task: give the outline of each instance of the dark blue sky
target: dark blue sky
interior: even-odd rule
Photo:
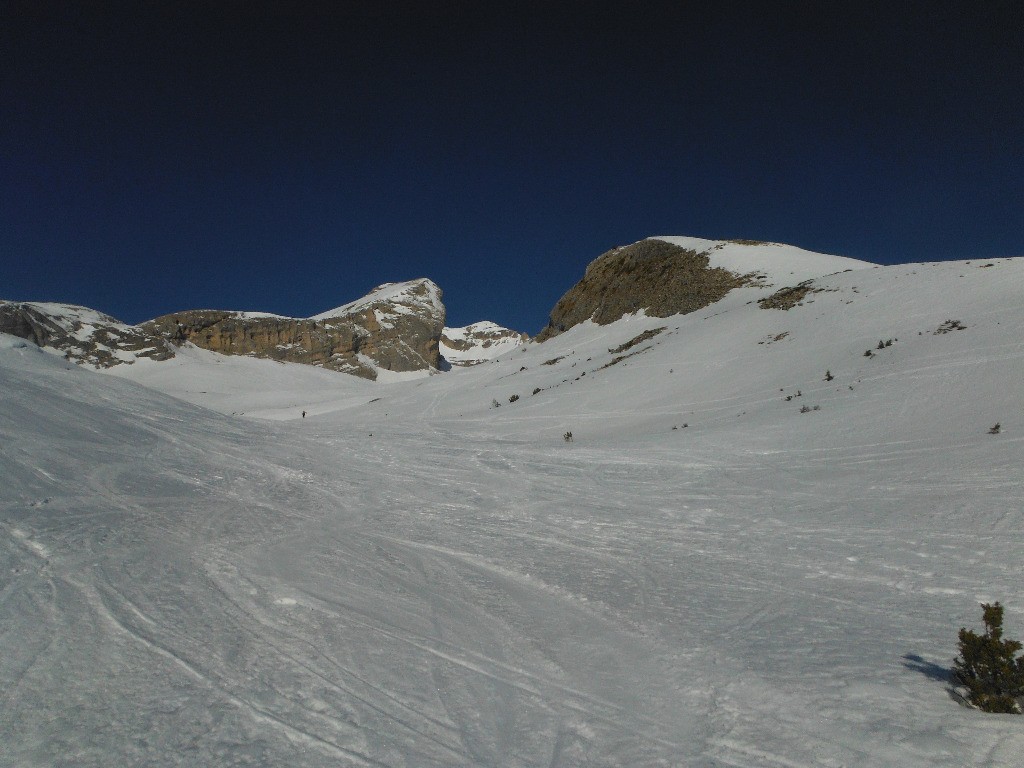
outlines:
[[[1024,13],[1019,2],[822,3],[816,2],[620,3],[614,11],[597,2],[205,2],[0,2],[0,298],[82,303],[131,322],[187,308],[251,309],[304,317],[357,298],[379,283],[428,276],[443,288],[451,326],[489,319],[533,334],[543,326],[550,308],[600,252],[656,233],[766,239],[882,263],[1024,254]]]

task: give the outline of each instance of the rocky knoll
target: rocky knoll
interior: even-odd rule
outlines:
[[[174,350],[165,339],[137,326],[126,325],[112,317],[84,307],[56,303],[0,301],[0,332],[26,339],[41,347],[54,349],[64,353],[67,359],[101,368],[108,368],[121,364],[132,364],[139,358],[166,360],[174,357]]]
[[[558,301],[551,313],[549,323],[535,339],[541,342],[589,319],[603,325],[616,321],[625,315],[645,310],[648,315],[660,317],[696,311],[721,299],[731,290],[746,283],[748,278],[718,267],[712,267],[707,252],[699,252],[657,239],[648,239],[629,245],[613,249],[601,255],[587,267],[584,277]]]
[[[529,340],[528,335],[499,325],[489,321],[481,321],[467,326],[456,328],[445,328],[440,342],[442,356],[449,365],[455,367],[466,367],[486,362],[520,345]]]
[[[408,282],[383,284],[361,299],[309,318],[291,318],[266,314],[203,310],[185,311],[162,316],[141,325],[175,344],[187,342],[218,353],[250,356],[314,365],[376,380],[379,369],[402,372],[436,369],[440,366],[439,343],[446,317],[439,287],[427,278]]]

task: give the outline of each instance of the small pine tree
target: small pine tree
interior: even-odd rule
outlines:
[[[828,382],[832,381],[835,377],[831,374],[830,370],[827,370],[825,376],[824,381]]]
[[[959,632],[959,655],[954,661],[953,672],[955,679],[968,689],[968,699],[973,705],[986,712],[1021,714],[1021,709],[1017,699],[1024,695],[1024,657],[1018,658],[1014,655],[1024,647],[1019,641],[1002,639],[1003,606],[997,602],[993,604],[982,604],[985,633],[981,635],[962,627]]]

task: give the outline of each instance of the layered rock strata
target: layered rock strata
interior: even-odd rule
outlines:
[[[291,318],[273,315],[209,310],[193,310],[162,316],[143,324],[144,328],[177,344],[188,342],[220,354],[243,355],[318,366],[376,380],[378,369],[400,372],[438,369],[440,365],[439,344],[445,318],[440,289],[429,279],[382,285],[360,300],[310,318]]]

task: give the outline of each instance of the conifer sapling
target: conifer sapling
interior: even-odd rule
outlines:
[[[1024,696],[1024,657],[1017,658],[1015,654],[1024,647],[1019,641],[1002,639],[1003,606],[997,602],[993,604],[982,604],[985,633],[981,635],[962,627],[959,632],[959,656],[954,660],[953,671],[954,678],[968,689],[968,699],[973,705],[986,712],[1021,714],[1018,698]]]

